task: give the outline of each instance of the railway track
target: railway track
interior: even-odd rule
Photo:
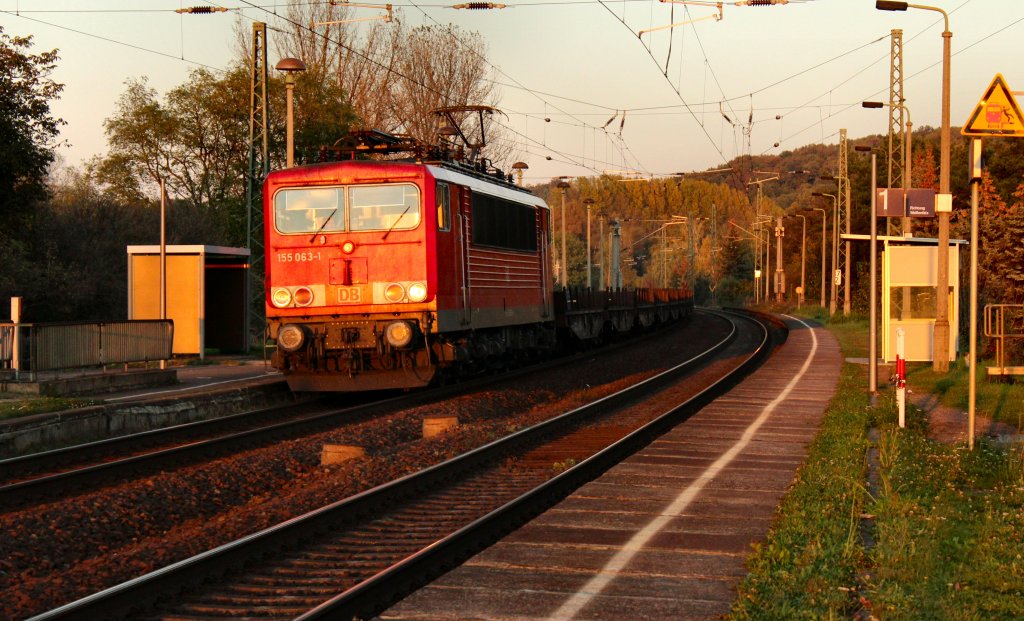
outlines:
[[[734,318],[745,329],[736,330],[705,353],[641,383],[417,473],[367,491],[231,543],[40,615],[34,619],[87,619],[120,616],[178,619],[240,617],[309,619],[367,617],[386,607],[389,603],[507,533],[694,412],[755,368],[770,353],[770,330],[745,318]],[[649,403],[659,391],[687,376],[707,358],[726,351],[732,370],[684,403],[653,411]],[[152,604],[160,599],[173,604]]]
[[[573,358],[561,358],[499,375],[482,377],[460,383],[383,399],[371,393],[350,393],[344,398],[350,405],[342,408],[332,407],[330,397],[321,396],[308,403],[284,406],[142,432],[74,446],[0,460],[0,505],[8,511],[129,480],[163,469],[186,465],[293,437],[443,400],[460,393],[485,387],[489,384],[513,379],[518,375],[537,372],[573,363]],[[617,347],[637,344],[635,339],[607,348],[610,353]],[[657,332],[641,338],[658,339]]]

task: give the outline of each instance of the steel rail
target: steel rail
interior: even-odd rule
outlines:
[[[421,406],[494,383],[566,364],[573,364],[574,355],[527,366],[495,376],[478,377],[456,384],[437,387],[413,394],[384,399],[357,406],[330,410],[319,414],[300,416],[289,420],[199,440],[191,439],[232,426],[246,419],[272,416],[276,412],[304,406],[311,403],[287,405],[151,430],[108,439],[0,460],[1,480],[19,478],[17,473],[68,463],[97,462],[80,468],[20,480],[0,486],[0,506],[8,510],[62,496],[74,491],[92,489],[109,477],[116,475],[118,479],[195,459],[205,454],[216,455],[235,447],[269,441],[286,434],[301,433],[312,427],[327,424],[335,417],[350,419],[373,415],[380,411]],[[170,447],[115,459],[100,459],[115,451],[126,453],[157,445],[175,444]],[[638,339],[632,339],[604,348],[605,352],[638,343]],[[656,331],[642,338],[656,338]]]
[[[595,413],[629,404],[641,398],[643,394],[667,385],[725,347],[737,337],[735,322],[728,336],[710,349],[643,382],[425,469],[342,500],[229,543],[33,617],[32,620],[115,618],[136,613],[157,599],[200,584],[252,560],[287,549],[318,534],[357,523],[400,500],[422,495],[424,489],[444,484],[501,457],[527,443],[588,419]],[[682,405],[524,495],[315,608],[301,618],[323,618],[379,610],[394,598],[396,582],[405,585],[404,589],[422,580],[426,568],[445,567],[466,555],[465,548],[479,549],[481,541],[494,541],[501,527],[517,526],[538,512],[538,506],[549,506],[570,491],[589,480],[692,413],[739,381],[768,355],[768,331],[762,328],[764,335],[759,346],[738,368]]]

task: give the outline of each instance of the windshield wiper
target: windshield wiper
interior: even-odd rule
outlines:
[[[339,208],[335,208],[331,213],[325,220],[324,222],[319,228],[312,236],[309,243],[313,243],[315,240],[317,235],[319,235],[337,212]]]
[[[408,204],[405,209],[399,217],[391,226],[385,233],[382,237],[382,241],[387,239],[387,238],[397,225],[403,218],[410,209],[412,205]]]

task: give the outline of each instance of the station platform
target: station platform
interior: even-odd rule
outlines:
[[[790,485],[836,389],[842,358],[838,344],[828,331],[788,317],[789,338],[761,368],[730,391],[669,432],[509,536],[379,615],[384,621],[483,619],[502,621],[535,619],[654,620],[720,619],[729,612],[752,545],[766,537],[776,506]]]
[[[172,373],[172,382],[146,386],[132,386],[113,390],[105,386],[100,393],[75,397],[84,405],[58,411],[42,412],[0,420],[0,459],[25,453],[92,441],[266,407],[293,402],[302,398],[290,392],[282,375],[262,359],[215,357],[200,365],[171,366],[165,373]],[[0,393],[0,403],[16,411],[18,402],[29,404],[40,397],[36,393]]]

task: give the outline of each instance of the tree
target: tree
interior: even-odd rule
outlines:
[[[399,76],[394,70],[402,45],[403,29],[399,21],[374,21],[367,27],[365,22],[354,23],[345,21],[364,16],[354,14],[355,9],[339,3],[293,3],[288,6],[287,17],[296,26],[286,34],[277,47],[278,55],[297,57],[324,78],[332,81],[340,94],[338,101],[354,111],[358,118],[358,124],[364,128],[395,132],[401,129],[401,116],[394,109],[393,94]],[[248,57],[250,46],[246,46],[242,57]],[[313,28],[305,28],[309,24],[314,24]]]
[[[444,120],[432,112],[438,108],[471,105],[497,105],[497,94],[489,76],[486,43],[478,33],[461,31],[457,26],[421,26],[408,30],[397,19],[391,22],[375,21],[367,30],[344,21],[364,17],[353,13],[354,8],[341,5],[314,3],[293,3],[288,6],[288,18],[295,26],[284,38],[278,49],[280,55],[300,57],[309,69],[306,73],[334,80],[339,89],[339,100],[351,107],[360,127],[395,133],[404,133],[424,142],[435,143]],[[485,155],[492,161],[510,160],[510,141],[501,140],[502,130],[496,119],[485,116],[485,129],[488,145]],[[475,115],[466,114],[456,119],[466,135],[480,134]]]
[[[170,113],[158,100],[156,90],[148,86],[146,78],[127,80],[126,90],[119,98],[113,115],[104,122],[108,145],[108,154],[94,167],[99,180],[111,186],[122,201],[130,203],[143,200],[145,196],[154,194],[154,188],[160,178],[169,178],[168,193],[175,193],[175,185],[169,173],[170,164],[174,157],[172,153],[175,128],[175,122]]]
[[[216,238],[204,242],[242,245],[246,237],[245,178],[248,164],[249,82],[248,70],[239,64],[218,78],[203,68],[192,71],[187,81],[172,89],[162,101],[144,78],[130,80],[112,116],[104,122],[110,149],[105,157],[88,166],[109,196],[121,202],[139,204],[156,195],[159,179],[164,179],[169,197],[185,201],[195,209],[204,209],[219,226]],[[299,75],[295,91],[297,159],[300,163],[314,161],[321,146],[329,145],[346,133],[353,120],[351,109],[344,103],[339,85],[315,64]],[[272,114],[270,119],[271,161],[279,165],[284,164],[285,94],[284,78],[274,75],[269,84]]]
[[[27,53],[32,46],[32,37],[8,37],[0,26],[0,142],[4,147],[0,152],[0,226],[5,227],[26,224],[28,212],[27,207],[46,197],[45,181],[48,169],[55,157],[54,151],[62,120],[52,117],[49,102],[58,97],[64,86],[54,82],[48,77],[55,67],[58,56],[57,49],[35,55]]]
[[[1000,234],[992,242],[992,257],[995,261],[994,268],[999,271],[1003,285],[1002,294],[997,301],[1018,304],[1024,303],[1024,254],[1020,249],[1021,240],[1024,239],[1024,183],[1020,183],[1013,194],[1014,200],[1005,211],[1001,220],[995,224]]]
[[[407,133],[425,142],[434,142],[438,132],[444,120],[431,112],[439,108],[455,106],[496,104],[493,82],[487,80],[489,66],[486,59],[486,43],[478,33],[464,32],[452,24],[446,27],[426,26],[416,27],[405,37],[396,67],[403,78],[396,84],[398,91],[395,96],[395,109]],[[457,120],[472,123],[475,118],[471,115],[466,118]],[[463,127],[464,131],[478,131],[478,127]]]

